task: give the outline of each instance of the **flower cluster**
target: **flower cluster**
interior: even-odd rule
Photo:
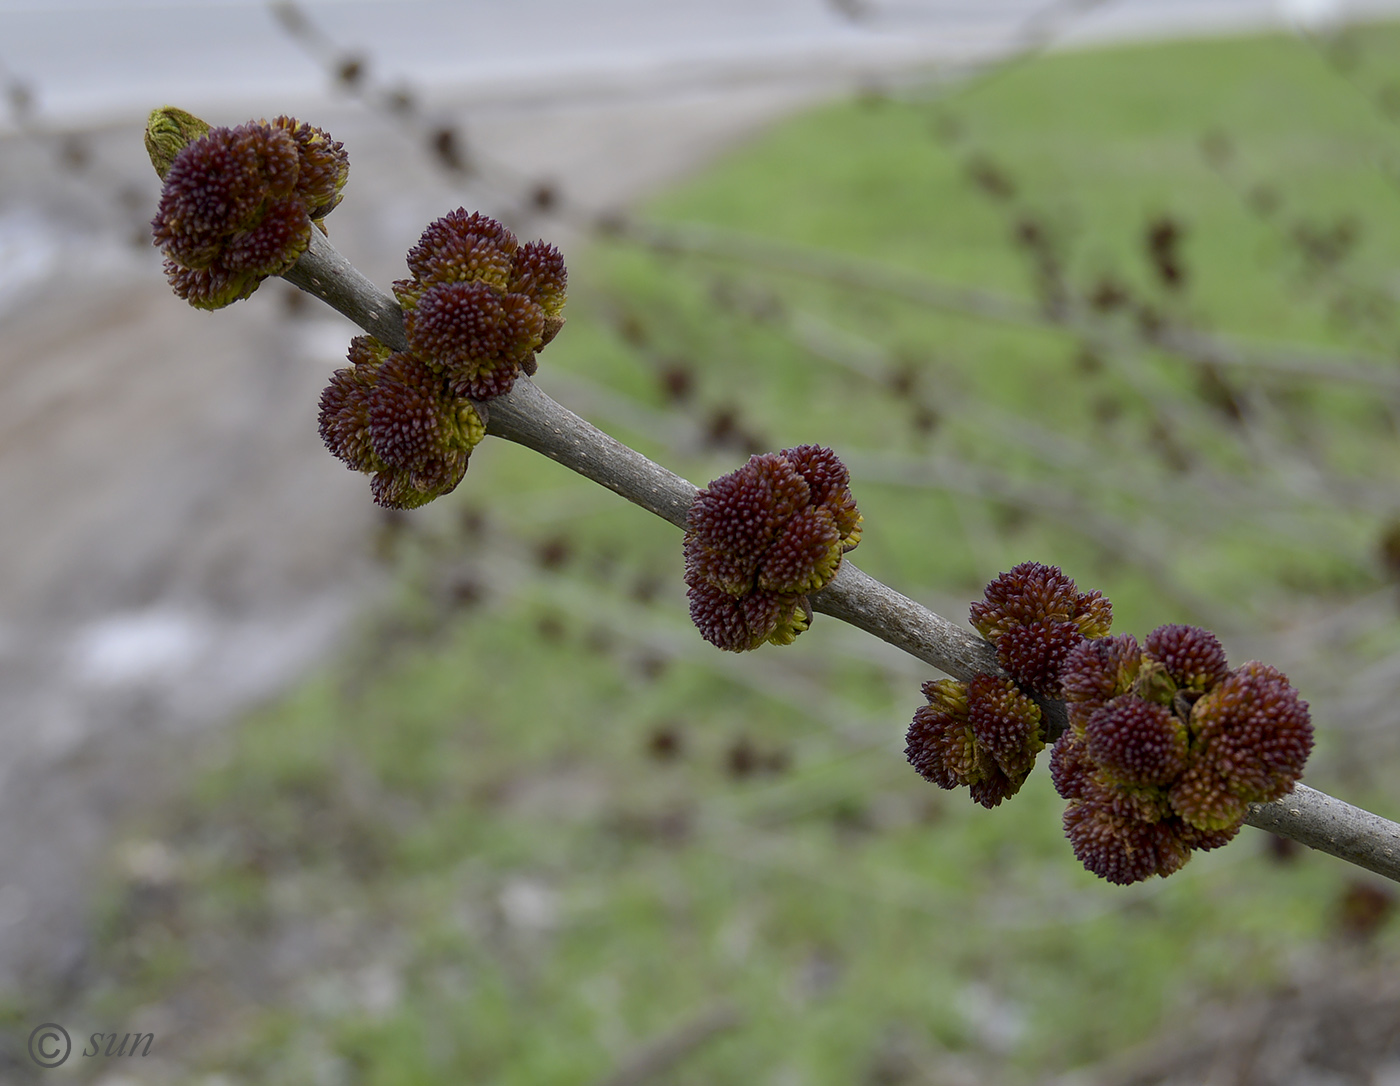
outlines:
[[[353,340],[349,353],[350,367],[337,370],[320,400],[320,434],[331,452],[353,469],[373,474],[372,491],[376,503],[392,508],[413,508],[451,491],[463,478],[471,450],[485,434],[485,401],[507,392],[521,372],[534,373],[535,355],[562,327],[566,272],[558,249],[539,241],[521,246],[513,234],[495,219],[459,209],[429,225],[407,259],[413,278],[395,283],[395,290],[404,306],[408,351],[394,352],[370,335]]]
[[[1063,822],[1075,854],[1089,870],[1114,883],[1127,884],[1178,870],[1193,852],[1225,845],[1239,830],[1250,804],[1275,800],[1293,790],[1312,747],[1312,732],[1307,705],[1278,669],[1253,661],[1231,671],[1218,640],[1208,630],[1171,624],[1154,630],[1141,646],[1130,634],[1083,642],[1066,659],[1060,676],[1071,724],[1052,749],[1051,774],[1058,793],[1069,801]]]
[[[410,349],[444,377],[454,395],[484,401],[506,393],[521,372],[532,375],[536,370],[535,354],[552,340],[562,326],[567,275],[562,256],[556,248],[540,240],[521,245],[513,233],[493,218],[459,209],[429,225],[406,259],[413,278],[395,282],[394,290],[405,312],[405,327]]]
[[[835,576],[843,554],[858,545],[862,520],[849,489],[849,473],[834,452],[824,447],[805,445],[779,452],[753,456],[746,465],[701,489],[688,515],[684,552],[691,617],[705,639],[723,650],[746,651],[767,643],[790,644],[811,622],[807,595],[824,587]]]
[[[984,589],[984,599],[970,605],[971,623],[985,639],[996,645],[999,663],[1017,682],[1035,695],[1056,698],[1060,696],[1059,670],[1070,651],[1087,638],[1098,638],[1107,635],[1112,621],[1111,602],[1096,591],[1079,593],[1074,581],[1056,567],[1028,561],[997,577]]]
[[[352,366],[336,370],[320,401],[320,433],[328,448],[351,468],[373,474],[371,488],[375,503],[392,508],[414,508],[454,489],[466,471],[469,454],[486,432],[483,420],[472,402],[449,394],[442,379],[413,353],[393,352],[370,336],[354,338],[348,353]]]
[[[967,787],[976,801],[991,807],[1017,792],[1046,741],[1037,699],[1064,698],[1069,724],[1051,749],[1050,772],[1058,793],[1068,801],[1063,825],[1074,852],[1087,869],[1113,883],[1128,884],[1178,870],[1194,851],[1220,847],[1238,832],[1250,804],[1273,801],[1293,790],[1311,750],[1312,732],[1307,706],[1279,670],[1254,661],[1232,670],[1215,635],[1198,628],[1172,624],[1155,629],[1141,646],[1132,635],[1110,636],[1111,603],[1098,592],[1082,593],[1058,568],[1026,562],[992,581],[971,609],[972,624],[992,644],[1009,679],[980,673],[967,683],[944,679],[923,685],[927,705],[918,708],[908,732],[906,757],[923,777],[945,788]]]
[[[348,159],[342,147],[322,130],[286,117],[200,131],[204,123],[177,110],[154,114],[146,136],[155,166],[163,172],[164,185],[157,213],[152,222],[154,241],[165,252],[165,272],[175,292],[197,308],[218,309],[252,294],[264,278],[287,271],[309,245],[313,224],[335,208],[348,175]],[[177,150],[173,147],[194,135]]]
[[[1045,747],[1041,708],[1006,678],[981,673],[966,683],[949,679],[927,682],[922,688],[928,704],[917,710],[907,735],[906,758],[924,778],[946,789],[967,787],[973,799],[990,809],[1017,792],[1033,767],[1036,755]]]
[[[906,757],[921,775],[944,788],[968,787],[972,798],[990,808],[1017,793],[1046,742],[1041,710],[1031,696],[1059,697],[1060,668],[1071,649],[1088,638],[1105,636],[1111,623],[1111,604],[1099,592],[1080,593],[1073,581],[1057,568],[1027,561],[987,584],[983,600],[971,604],[971,622],[998,650],[998,659],[1011,678],[979,674],[967,683],[944,679],[923,685],[928,705],[918,708],[907,734]]]

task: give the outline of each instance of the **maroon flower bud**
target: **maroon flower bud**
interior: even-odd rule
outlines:
[[[1011,627],[1001,634],[996,644],[999,661],[1006,670],[1029,690],[1042,696],[1057,697],[1061,695],[1060,675],[1063,664],[1072,649],[1085,640],[1078,627],[1073,622],[1061,622],[1047,619],[1025,625]]]
[[[1174,820],[1148,822],[1115,814],[1095,800],[1072,800],[1065,810],[1064,827],[1076,856],[1088,870],[1112,883],[1126,885],[1141,881],[1156,875],[1167,876],[1179,869],[1188,861],[1191,847],[1183,836],[1180,824]]]
[[[313,220],[320,220],[340,203],[342,190],[348,178],[348,159],[340,142],[334,141],[321,129],[281,115],[272,122],[272,126],[287,131],[296,143],[298,154],[298,169],[295,186],[295,194],[305,207]]]
[[[335,207],[349,168],[342,147],[322,131],[281,116],[271,123],[252,122],[232,128],[214,128],[183,146],[167,167],[159,209],[152,223],[154,239],[166,255],[165,269],[174,291],[198,308],[216,309],[252,294],[264,278],[287,271],[309,244],[312,221]]]
[[[1065,799],[1091,801],[1107,812],[1116,816],[1151,823],[1160,821],[1171,814],[1165,795],[1160,789],[1134,786],[1113,782],[1102,767],[1090,757],[1085,741],[1067,730],[1056,742],[1051,752],[1050,769],[1052,780],[1058,793]]]
[[[997,648],[999,662],[1017,681],[1036,694],[1057,698],[1061,694],[1060,671],[1070,652],[1085,638],[1106,636],[1111,622],[1111,603],[1098,592],[1080,593],[1073,581],[1056,568],[1029,561],[1021,564],[987,584],[983,600],[971,604],[971,621],[975,628]]]
[[[1006,776],[1019,786],[1025,780],[1044,745],[1041,710],[1037,704],[1024,694],[1008,678],[978,673],[968,684],[968,717],[976,742],[989,753]]]
[[[809,487],[811,502],[829,513],[846,550],[852,549],[860,539],[862,519],[849,488],[849,472],[831,448],[808,444],[786,450],[784,454]]]
[[[1229,670],[1224,650],[1213,633],[1198,627],[1172,624],[1159,627],[1149,634],[1144,646],[1146,653],[1161,663],[1177,687],[1202,692],[1210,690],[1227,676]]]
[[[567,273],[562,256],[556,248],[542,241],[534,241],[520,247],[514,254],[509,284],[509,290],[523,294],[540,307],[548,318],[559,318],[566,297]]]
[[[1187,728],[1177,717],[1164,707],[1129,694],[1115,698],[1095,710],[1085,725],[1085,753],[1113,784],[1134,788],[1151,788],[1169,785],[1186,766],[1188,743]]]
[[[359,336],[352,340],[347,354],[352,366],[336,370],[320,399],[319,429],[322,439],[331,453],[355,470],[367,473],[384,469],[385,464],[374,452],[370,439],[369,420],[369,396],[377,379],[379,369],[391,353],[390,349],[371,336]]]
[[[1205,762],[1195,761],[1182,775],[1170,790],[1169,797],[1173,809],[1183,820],[1200,829],[1216,831],[1241,824],[1247,812],[1247,803],[1231,791],[1229,779]]]
[[[789,644],[808,626],[808,617],[796,598],[761,591],[735,596],[703,581],[689,586],[687,593],[692,620],[708,642],[728,651],[750,651],[766,643]]]
[[[824,587],[836,574],[842,555],[858,542],[860,518],[848,488],[848,472],[830,450],[805,445],[779,453],[754,455],[745,466],[715,481],[699,493],[689,513],[684,550],[692,618],[707,641],[729,651],[745,651],[767,642],[787,644],[806,628],[810,612],[806,596]]]
[[[429,225],[407,255],[408,267],[414,278],[426,284],[454,282],[483,281],[501,293],[507,292],[513,266],[513,256],[519,246],[516,236],[501,223],[488,216],[458,208]]]
[[[1281,672],[1266,664],[1251,661],[1234,670],[1193,705],[1189,722],[1192,738],[1190,764],[1171,792],[1172,807],[1187,821],[1201,830],[1223,830],[1243,818],[1248,803],[1271,802],[1289,793],[1300,777],[1312,747],[1313,738],[1308,707]]]
[[[1070,730],[1065,730],[1052,747],[1049,761],[1051,778],[1058,794],[1065,799],[1084,799],[1092,784],[1091,779],[1097,768],[1087,755],[1084,742]]]
[[[321,399],[320,432],[329,450],[355,470],[374,473],[371,490],[376,503],[393,508],[414,508],[453,490],[463,477],[471,451],[484,434],[484,425],[469,401],[451,396],[442,379],[411,353],[391,353],[371,337],[356,337],[349,352],[353,367],[337,370]]]
[[[1131,690],[1141,663],[1141,652],[1135,638],[1130,633],[1085,640],[1074,647],[1066,657],[1060,671],[1062,691],[1068,706],[1071,726],[1081,732],[1094,711],[1106,702]]]
[[[906,757],[924,778],[946,789],[967,787],[973,800],[990,809],[1017,792],[1026,778],[1044,744],[1040,708],[1003,677],[980,673],[967,684],[951,680],[930,681],[922,687],[928,704],[917,709],[907,734]]]
[[[414,278],[395,282],[394,290],[405,311],[405,330],[411,350],[447,377],[452,394],[482,402],[508,392],[521,373],[535,373],[535,354],[553,338],[563,323],[565,270],[558,250],[540,241],[521,247],[513,234],[497,221],[479,213],[459,209],[429,225],[407,257]]]
[[[927,780],[945,789],[968,787],[974,800],[989,809],[1016,792],[1017,787],[1001,769],[986,748],[977,743],[969,717],[967,684],[950,679],[927,682],[922,688],[928,704],[917,709],[907,734],[906,756],[912,766]]]
[[[1042,621],[1073,622],[1084,637],[1101,637],[1107,635],[1111,622],[1111,603],[1098,592],[1079,593],[1074,581],[1057,568],[1036,562],[1025,562],[1000,575],[985,587],[983,600],[970,605],[972,624],[983,637],[995,644],[1006,630]]]

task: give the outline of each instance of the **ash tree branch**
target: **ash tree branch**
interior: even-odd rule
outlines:
[[[523,375],[509,393],[489,401],[487,433],[522,445],[548,457],[681,528],[698,490],[693,484],[597,429],[546,395]],[[810,598],[813,609],[854,625],[957,679],[968,680],[978,672],[1002,673],[992,645],[862,572],[850,560],[843,561],[833,582]],[[1295,840],[1400,883],[1400,825],[1301,784],[1278,802],[1250,805],[1245,823]],[[367,279],[342,256],[319,230],[313,230],[311,246],[283,278],[323,301],[395,350],[406,350],[402,312],[395,299]],[[1042,702],[1051,740],[1065,729],[1067,717],[1063,702]]]

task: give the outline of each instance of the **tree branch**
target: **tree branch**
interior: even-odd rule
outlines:
[[[490,401],[487,432],[537,451],[683,529],[697,489],[693,484],[592,426],[542,392],[532,381],[522,376],[509,393]],[[1001,673],[993,647],[962,627],[939,616],[843,561],[833,582],[810,598],[812,609],[850,623],[960,680],[981,672]],[[1246,824],[1293,839],[1400,883],[1400,825],[1300,784],[1284,800],[1250,806]],[[312,230],[312,244],[284,278],[322,300],[394,349],[406,349],[401,311],[395,299],[378,288],[348,262],[319,230]],[[1067,720],[1064,702],[1042,702],[1049,740],[1063,732]]]

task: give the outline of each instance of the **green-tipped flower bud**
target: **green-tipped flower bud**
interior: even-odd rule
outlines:
[[[999,663],[1023,686],[1041,696],[1059,697],[1061,692],[1060,671],[1070,652],[1086,638],[1101,638],[1109,632],[1112,615],[1110,602],[1098,592],[1080,593],[1073,581],[1057,568],[1028,561],[997,577],[986,587],[983,600],[970,605],[972,625],[997,648]]]
[[[1229,827],[1244,817],[1246,804],[1275,801],[1288,793],[1301,776],[1314,741],[1307,702],[1302,701],[1283,673],[1265,663],[1249,662],[1229,673],[1220,683],[1193,704],[1189,722],[1192,739],[1190,764],[1171,792],[1172,807],[1186,820],[1201,830],[1218,831]]]
[[[701,582],[689,587],[688,596],[692,620],[709,642],[729,651],[748,651],[769,643],[782,645],[790,643],[808,627],[809,619],[798,598],[757,590],[741,595],[733,595],[716,586]]]
[[[921,776],[945,789],[967,787],[973,800],[990,809],[1019,791],[1044,743],[1040,709],[1006,678],[979,673],[968,684],[949,679],[924,683],[923,690],[928,704],[917,709],[907,733],[906,757]]]
[[[1086,640],[1078,644],[1066,657],[1060,672],[1062,691],[1068,707],[1071,726],[1080,733],[1094,711],[1108,701],[1132,689],[1142,661],[1141,651],[1135,638],[1130,633]]]
[[[977,674],[968,684],[969,720],[977,743],[987,751],[1018,789],[1033,767],[1037,755],[1045,747],[1041,711],[1038,705],[1023,693],[1008,679],[987,674]]]
[[[343,189],[348,179],[348,159],[340,142],[333,140],[321,129],[285,116],[279,116],[270,124],[289,133],[297,145],[298,163],[295,193],[313,221],[322,219],[341,202]]]
[[[517,237],[500,222],[479,212],[468,212],[462,207],[430,223],[423,232],[418,243],[407,253],[407,263],[413,278],[424,284],[455,282],[483,281],[501,293],[508,291],[513,265],[513,256],[519,247]]]
[[[1147,637],[1144,647],[1147,654],[1161,663],[1177,688],[1205,693],[1225,679],[1229,672],[1227,660],[1223,648],[1213,633],[1198,627],[1171,624],[1158,627]]]
[[[699,493],[688,517],[684,550],[692,618],[707,641],[729,651],[746,651],[765,643],[788,644],[808,626],[808,594],[822,589],[835,576],[843,554],[859,542],[861,520],[848,486],[849,473],[831,450],[815,446],[802,446],[775,454],[754,455],[745,466],[715,481]]]
[[[1126,885],[1158,875],[1165,877],[1180,869],[1189,859],[1192,837],[1183,833],[1184,827],[1175,820],[1148,822],[1115,814],[1107,807],[1093,800],[1077,801],[1069,803],[1064,815],[1064,828],[1076,856],[1088,870],[1112,883]]]
[[[173,289],[197,308],[216,309],[251,295],[264,278],[287,271],[309,245],[312,222],[334,207],[349,170],[342,147],[319,130],[282,116],[272,122],[252,122],[232,128],[213,128],[178,149],[166,170],[160,205],[152,223],[154,240],[166,256],[165,269]],[[153,137],[161,154],[180,139],[180,119],[168,111]]]
[[[1091,870],[1115,882],[1127,882],[1176,870],[1193,851],[1221,847],[1237,833],[1251,803],[1279,799],[1300,777],[1313,740],[1307,707],[1281,673],[1265,664],[1250,663],[1230,672],[1222,646],[1212,633],[1196,627],[1169,624],[1152,631],[1142,648],[1127,635],[1084,641],[1067,655],[1060,675],[1072,722],[1051,753],[1051,774],[1058,792],[1070,802],[1064,825],[1077,854]]]
[[[556,248],[541,241],[526,244],[514,253],[510,281],[510,290],[524,294],[541,307],[547,318],[559,318],[566,298],[567,273],[562,256]]]
[[[321,398],[320,433],[330,451],[355,470],[373,474],[371,491],[377,504],[398,509],[414,508],[454,489],[464,475],[471,451],[484,435],[485,427],[470,402],[452,396],[441,378],[410,353],[392,353],[368,336],[354,339],[349,356],[353,366],[336,371]]]
[[[996,643],[1002,633],[1009,629],[1042,621],[1073,622],[1085,638],[1106,637],[1112,620],[1111,602],[1096,591],[1081,594],[1073,581],[1058,568],[1035,562],[1025,562],[1000,575],[986,586],[983,601],[974,602],[970,607],[972,624],[987,640]]]
[[[455,395],[483,402],[509,391],[520,374],[535,373],[535,356],[561,328],[566,276],[562,258],[554,247],[539,241],[520,246],[514,234],[493,218],[459,209],[429,224],[406,259],[413,278],[396,282],[393,289],[405,311],[405,329],[411,350],[447,377]]]

